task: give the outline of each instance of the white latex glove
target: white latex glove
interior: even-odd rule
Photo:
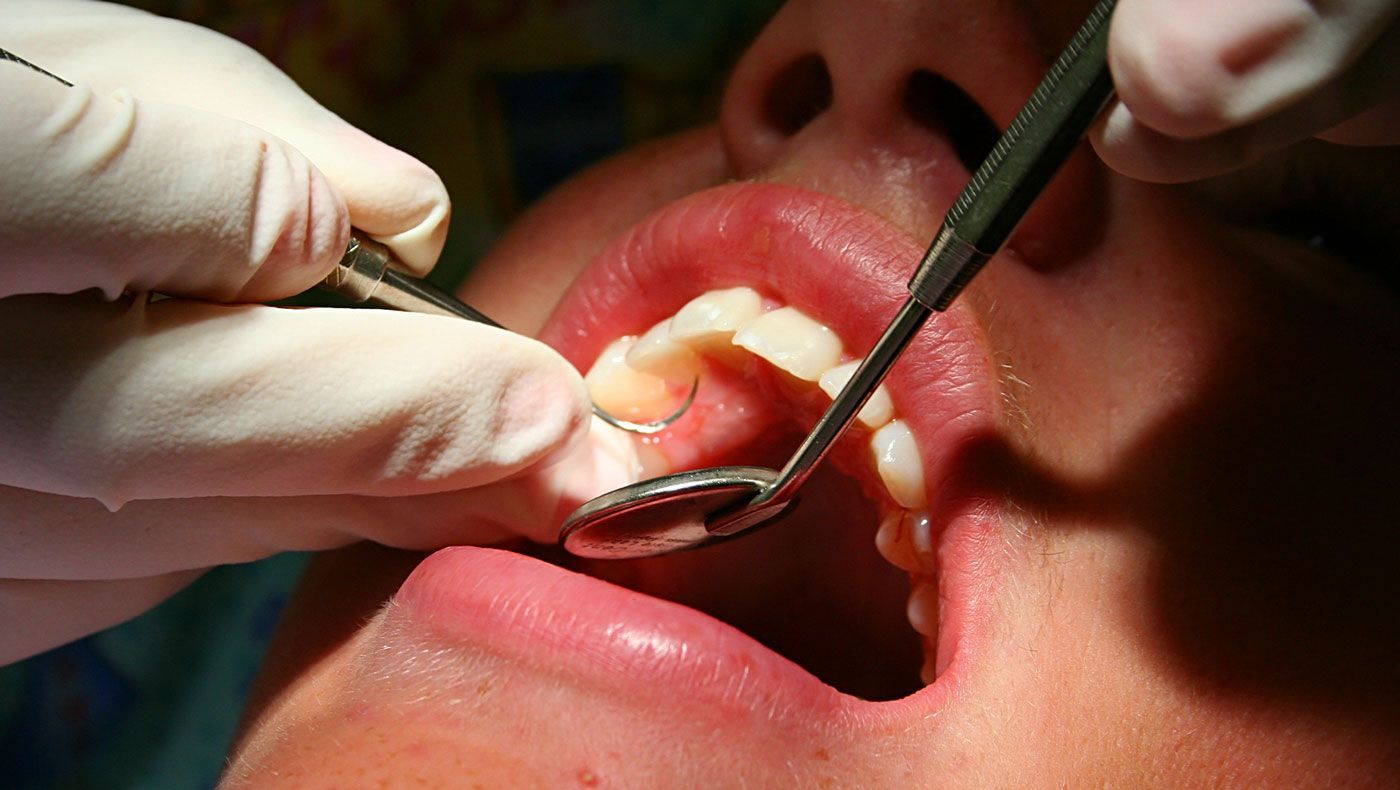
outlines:
[[[497,539],[504,529],[541,529],[523,521],[551,519],[568,487],[558,472],[487,486],[538,465],[588,430],[587,396],[579,376],[562,358],[538,342],[463,320],[371,310],[295,309],[220,304],[287,297],[320,281],[343,252],[351,224],[384,242],[419,273],[431,267],[441,248],[449,209],[444,187],[428,167],[343,123],[252,50],[213,32],[123,7],[70,0],[0,0],[0,46],[76,84],[71,88],[17,64],[0,60],[0,663],[10,662],[133,616],[174,592],[211,565],[257,559],[279,551],[327,548],[365,538],[412,549]],[[600,488],[631,479],[625,458]],[[126,293],[152,290],[182,298],[153,302]],[[573,452],[590,459],[597,448],[585,442]],[[514,507],[511,523],[490,515]]]
[[[1400,143],[1400,0],[1120,0],[1111,24],[1109,58],[1119,97],[1093,135],[1094,145],[1107,164],[1132,177],[1163,182],[1195,180],[1228,172],[1314,135],[1338,143],[1369,145]]]

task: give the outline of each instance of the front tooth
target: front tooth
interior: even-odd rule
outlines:
[[[633,420],[655,419],[668,413],[675,404],[676,398],[669,383],[663,378],[633,369],[625,361],[626,354],[637,339],[629,336],[618,339],[606,347],[584,378],[592,400],[599,407],[616,417]]]
[[[731,340],[740,326],[763,313],[762,297],[751,288],[737,287],[707,292],[691,300],[671,318],[669,328],[669,339],[697,350],[723,352],[730,349]]]
[[[734,336],[733,343],[747,350],[800,379],[816,382],[821,375],[839,362],[842,350],[841,342],[834,332],[792,307],[782,307],[756,317],[744,324]]]
[[[893,500],[903,508],[914,509],[923,507],[927,503],[923,482],[923,471],[921,459],[911,431],[903,420],[894,420],[875,431],[871,438],[871,450],[875,460],[878,472]]]
[[[869,428],[877,428],[889,422],[893,417],[893,405],[890,395],[884,386],[880,385],[871,395],[856,417]],[[860,364],[858,360],[839,365],[822,373],[819,380],[819,386],[830,397],[835,399],[840,392],[853,376]]]
[[[636,370],[673,381],[688,381],[698,374],[700,369],[700,359],[690,347],[674,341],[670,335],[671,319],[666,319],[645,332],[626,353],[625,358],[628,365]]]

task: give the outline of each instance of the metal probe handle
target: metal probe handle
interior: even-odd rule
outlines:
[[[770,487],[739,507],[715,514],[707,520],[707,530],[714,535],[733,535],[773,517],[791,504],[797,492],[849,425],[932,312],[945,310],[1003,243],[1073,150],[1113,93],[1113,84],[1106,60],[1108,24],[1117,0],[1100,0],[959,195],[907,286],[911,294],[864,360]]]
[[[323,287],[356,303],[367,303],[399,310],[463,318],[499,328],[505,328],[484,314],[447,294],[426,281],[400,272],[390,267],[393,255],[387,246],[352,233],[346,252],[322,283]]]
[[[346,251],[335,267],[322,282],[321,286],[356,303],[363,303],[405,311],[461,318],[503,329],[502,325],[425,280],[392,269],[393,253],[384,245],[353,232]],[[594,403],[591,407],[594,414],[608,424],[625,431],[646,435],[658,432],[675,422],[693,403],[698,387],[697,377],[683,403],[668,417],[647,422],[636,422],[615,417]]]
[[[1106,59],[1109,22],[1117,0],[1100,0],[967,184],[944,219],[941,228],[907,286],[915,299],[935,310],[945,310],[993,254],[997,252],[1073,150],[1113,93],[1113,83]]]

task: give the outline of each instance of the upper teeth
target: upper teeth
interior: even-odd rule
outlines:
[[[675,405],[676,397],[671,383],[666,379],[634,368],[626,363],[627,351],[635,345],[636,338],[629,336],[618,339],[606,347],[584,378],[592,399],[597,406],[615,416],[632,420],[649,420],[668,413]]]
[[[669,321],[669,335],[671,340],[682,343],[696,350],[727,349],[739,327],[763,314],[762,297],[751,288],[738,287],[707,292],[693,299],[679,310]]]
[[[920,508],[927,503],[923,482],[923,471],[918,449],[912,433],[904,421],[894,420],[875,431],[871,439],[871,448],[876,460],[877,469],[891,496],[902,507],[908,509]]]
[[[894,410],[890,395],[884,386],[880,385],[871,395],[857,416],[864,425],[871,428],[877,428],[893,420]],[[826,371],[820,376],[819,385],[828,396],[834,399],[853,376],[860,363],[859,360],[838,365]]]
[[[698,355],[720,357],[748,352],[803,381],[815,382],[833,398],[854,373],[859,361],[841,362],[843,344],[835,332],[790,305],[763,312],[763,298],[752,288],[738,287],[707,292],[691,300],[672,317],[658,323],[639,338],[623,338],[608,346],[585,378],[596,404],[614,414],[636,419],[657,417],[675,405],[677,385],[688,387],[703,365]],[[920,457],[911,432],[903,421],[898,420],[889,394],[882,385],[857,415],[863,425],[873,430],[870,445],[871,459],[892,500],[905,509],[920,508],[926,501]]]
[[[626,353],[625,362],[633,369],[671,380],[686,380],[698,374],[701,364],[696,354],[691,348],[672,339],[670,327],[672,319],[667,319],[654,326],[640,337]]]
[[[744,324],[733,336],[732,344],[746,349],[799,379],[815,382],[827,371],[839,363],[843,345],[834,332],[792,307],[782,307],[757,316]]]

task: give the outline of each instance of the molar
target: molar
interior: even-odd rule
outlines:
[[[733,344],[746,349],[799,379],[816,382],[821,375],[839,362],[842,350],[841,340],[831,330],[792,307],[782,307],[760,315],[745,323],[733,337]]]
[[[896,419],[875,431],[871,438],[870,447],[880,476],[892,499],[903,508],[910,509],[922,508],[927,502],[924,486],[922,461],[912,433],[904,421]]]
[[[636,341],[635,337],[627,336],[614,341],[606,347],[584,377],[590,396],[596,405],[616,417],[632,420],[650,420],[666,414],[676,405],[677,398],[670,382],[658,376],[632,369],[625,361],[626,354]]]
[[[754,290],[745,286],[706,292],[688,302],[671,318],[669,326],[669,339],[700,351],[716,351],[721,353],[732,350],[731,341],[738,328],[763,313],[762,297]]]
[[[666,319],[654,326],[641,336],[626,352],[625,359],[628,365],[636,370],[672,381],[689,381],[700,372],[701,364],[700,359],[690,347],[672,339],[670,327],[673,319]]]
[[[880,384],[857,415],[858,420],[867,427],[874,429],[884,425],[893,419],[894,413],[892,399],[884,386]],[[857,360],[838,365],[822,373],[818,382],[822,390],[830,397],[835,399],[842,389],[853,376],[861,361]]]

